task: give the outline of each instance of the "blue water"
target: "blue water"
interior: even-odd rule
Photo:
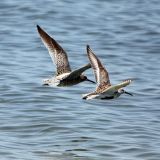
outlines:
[[[160,47],[160,0],[136,0],[132,1],[126,0],[97,0],[89,1],[83,0],[79,1],[69,0],[64,1],[52,0],[37,0],[39,1],[25,0],[1,0],[0,3],[0,159],[5,160],[114,160],[160,160]],[[126,88],[127,91],[133,93],[134,97],[123,95],[116,100],[104,101],[96,100],[88,101],[82,100],[81,95],[89,92],[95,89],[95,85],[90,83],[86,82],[67,88],[54,88],[42,86],[42,80],[51,76],[55,71],[55,67],[52,63],[47,50],[42,43],[36,29],[37,24],[43,28],[59,42],[68,53],[70,64],[73,69],[88,63],[86,52],[86,45],[88,43],[109,71],[111,83],[116,84],[127,78],[135,78],[134,82]],[[91,69],[85,73],[89,78],[94,80],[94,76]]]

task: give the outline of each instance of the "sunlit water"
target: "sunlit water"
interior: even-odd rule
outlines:
[[[97,0],[89,1],[84,0],[80,1],[68,0],[64,2],[56,0],[37,0],[39,1],[25,0],[1,0],[0,3],[0,159],[5,160],[109,160],[160,160],[160,8],[160,1],[156,0],[136,0],[132,1],[126,0],[106,0],[101,1]],[[125,89],[135,95],[133,97],[124,94],[116,100],[104,101],[97,100],[87,101],[81,99],[81,95],[89,92],[95,89],[95,85],[87,82],[84,82],[78,85],[66,88],[54,88],[42,86],[42,79],[50,77],[55,72],[55,68],[47,51],[40,39],[36,29],[37,23],[43,28],[59,42],[67,52],[71,66],[75,69],[89,62],[86,53],[86,44],[89,44],[96,54],[102,61],[109,71],[112,84],[116,84],[127,78],[133,78],[136,80]],[[90,79],[94,80],[94,76],[91,69],[86,72]]]

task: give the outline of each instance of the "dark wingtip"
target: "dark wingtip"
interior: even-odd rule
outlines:
[[[88,52],[90,50],[90,46],[88,44],[86,46]]]
[[[51,38],[48,33],[43,30],[39,25],[37,25],[37,29],[40,36],[41,37],[46,38],[50,37]]]
[[[37,26],[37,30],[40,32],[42,30],[40,26],[38,24]]]
[[[37,26],[36,24],[37,28],[41,27],[37,24]]]
[[[87,53],[89,56],[90,52],[92,52],[92,51],[89,45],[87,43],[86,49],[87,47]]]
[[[85,96],[83,97],[81,98],[85,100],[87,99],[87,96]]]
[[[45,83],[41,86],[49,86],[49,84]]]
[[[87,69],[91,68],[91,64],[89,63],[87,64],[85,64],[84,67],[88,67],[85,69]]]

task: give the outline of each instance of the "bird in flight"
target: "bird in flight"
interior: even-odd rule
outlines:
[[[95,99],[113,99],[118,97],[122,94],[127,94],[133,96],[132,94],[124,90],[123,87],[124,87],[130,84],[132,80],[131,79],[125,80],[126,81],[120,83],[116,85],[111,85],[108,72],[104,66],[103,66],[101,62],[97,57],[92,50],[88,44],[87,47],[87,54],[93,70],[94,72],[95,77],[97,84],[96,90],[90,93],[86,94],[83,95],[83,99],[87,99],[86,100],[97,98]]]
[[[93,83],[96,83],[93,81],[88,79],[87,76],[84,75],[83,72],[90,68],[91,68],[91,64],[89,63],[83,66],[82,67],[72,71],[69,63],[67,54],[64,50],[58,43],[56,40],[55,40],[50,36],[38,25],[37,24],[37,29],[42,41],[47,49],[53,62],[54,63],[55,63],[57,71],[56,74],[52,78],[43,80],[44,85],[55,86],[68,86],[75,85],[81,82],[85,81],[89,81]]]

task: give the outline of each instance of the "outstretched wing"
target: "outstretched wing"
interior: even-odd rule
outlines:
[[[45,46],[48,50],[53,62],[56,64],[57,70],[57,75],[59,75],[63,73],[71,72],[71,70],[68,60],[67,54],[59,44],[51,37],[41,28],[37,24],[37,29],[41,38],[43,43],[44,43]]]
[[[110,85],[109,75],[107,71],[100,61],[91,49],[89,45],[87,45],[87,54],[89,59],[94,72],[95,78],[98,85],[96,90],[98,90],[104,86],[105,84],[106,88],[108,85],[108,88],[111,84]]]
[[[69,79],[74,79],[78,77],[86,70],[90,68],[91,68],[91,64],[89,63],[84,66],[71,72],[70,75],[66,78]]]
[[[127,80],[126,80],[116,85],[111,86],[104,90],[103,93],[113,94],[115,92],[119,89],[125,87],[131,83],[132,81],[133,80],[129,79]]]
[[[121,88],[125,87],[131,83],[133,81],[130,79],[128,79],[114,86],[115,88],[115,90],[117,90]]]

